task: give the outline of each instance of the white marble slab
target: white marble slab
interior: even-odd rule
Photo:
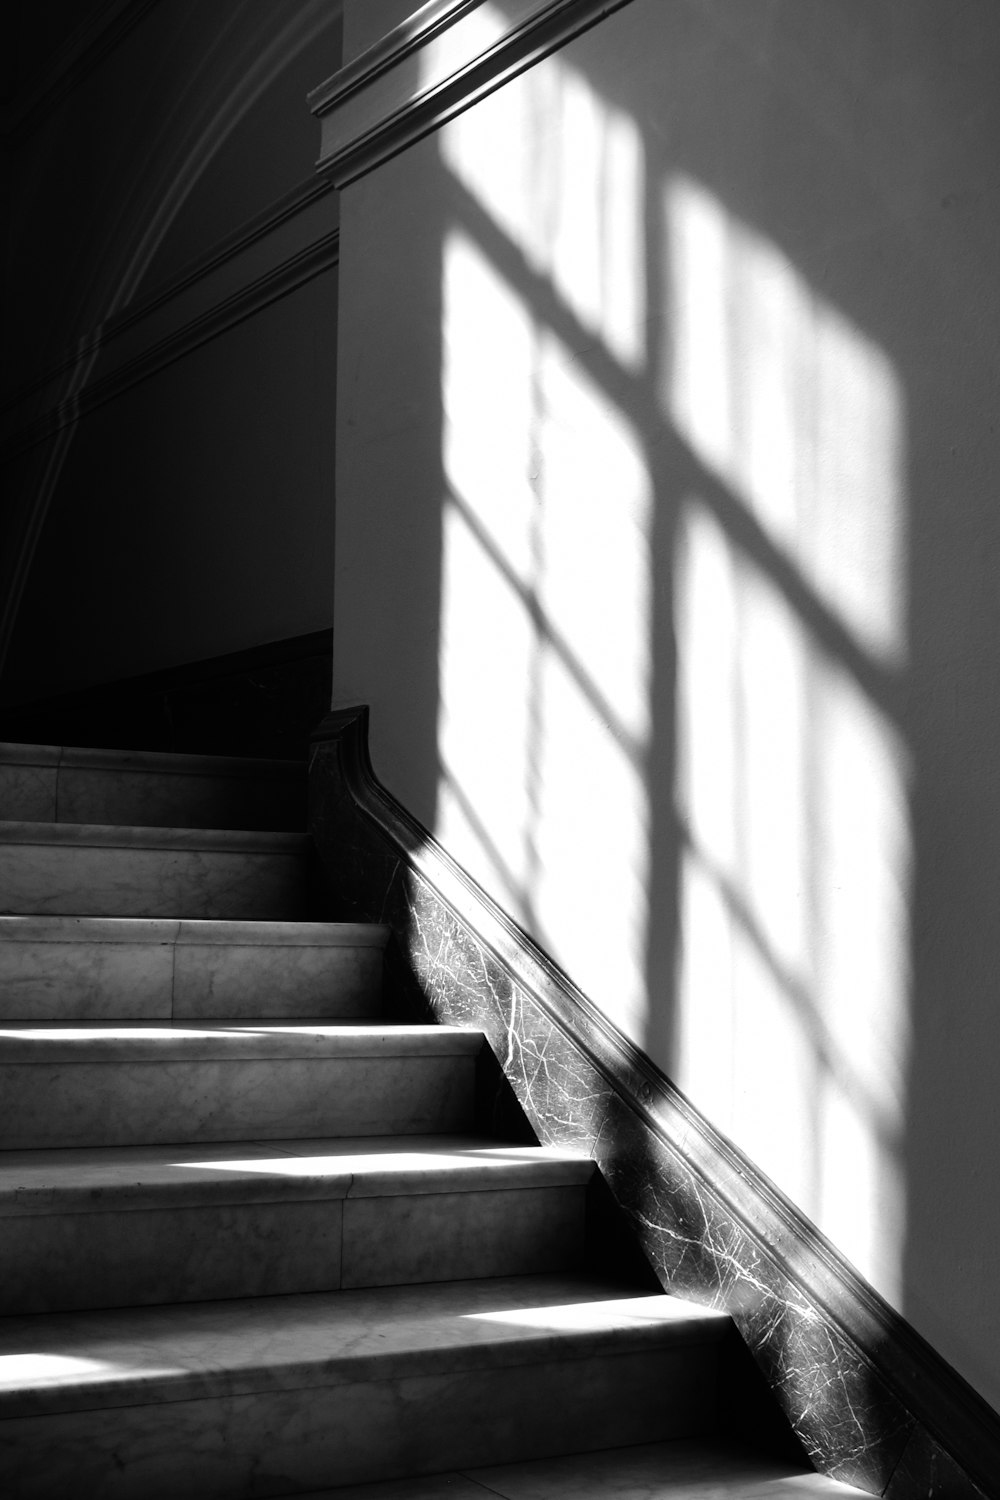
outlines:
[[[437,1281],[451,1278],[492,1277],[574,1270],[582,1266],[585,1246],[586,1189],[583,1185],[470,1191],[390,1197],[347,1198],[343,1206],[342,1286],[350,1288]]]
[[[475,1029],[432,1024],[320,1021],[287,1021],[270,1019],[257,1021],[194,1021],[163,1024],[125,1020],[111,1022],[71,1024],[12,1022],[0,1023],[0,1067],[33,1065],[153,1062],[164,1063],[201,1060],[374,1059],[398,1058],[404,1061],[435,1057],[474,1058],[483,1048],[483,1034]]]
[[[345,923],[193,920],[23,915],[0,917],[0,1017],[30,1020],[133,1018],[140,1019],[259,1017],[376,1017],[381,1007],[382,956],[389,930],[376,924]]]
[[[96,1019],[126,1016],[149,1020],[170,1019],[173,1007],[174,945],[179,923],[162,919],[121,919],[111,922],[97,918],[0,916],[0,1018],[25,1020]]]
[[[558,1449],[630,1443],[701,1429],[715,1374],[708,1351],[651,1349],[607,1357],[556,1358],[518,1366],[514,1380],[508,1367],[395,1375],[329,1387],[298,1386],[236,1396],[178,1400],[166,1404],[66,1412],[43,1418],[19,1417],[0,1422],[9,1483],[20,1500],[52,1500],[53,1495],[113,1495],[119,1500],[244,1500],[248,1494],[280,1494],[435,1470],[450,1457],[464,1465],[546,1454]]]
[[[680,1439],[672,1441],[473,1469],[412,1479],[337,1488],[302,1496],[300,1500],[483,1500],[490,1495],[506,1500],[668,1500],[813,1500],[813,1496],[844,1500],[864,1494],[860,1490],[729,1443]]]
[[[0,759],[0,819],[12,820],[54,821],[56,816],[56,799],[57,770],[54,764],[13,763],[10,759]]]
[[[174,1017],[333,1016],[376,1016],[381,1009],[383,953],[380,947],[368,946],[204,945],[188,940],[176,946],[173,1004]]]
[[[149,916],[223,918],[297,919],[306,914],[308,840],[302,835],[275,833],[232,833],[182,829],[107,828],[100,826],[14,822],[0,825],[0,881],[6,911],[11,914]]]
[[[352,1197],[361,1206],[384,1199],[462,1194],[477,1196],[523,1190],[585,1187],[594,1172],[591,1160],[553,1148],[483,1145],[477,1136],[399,1136],[320,1139],[307,1150],[300,1141],[237,1141],[220,1144],[131,1146],[0,1151],[0,1217],[61,1214],[74,1215],[200,1204]]]
[[[313,1200],[288,1197],[276,1202],[201,1202],[195,1207],[169,1207],[140,1210],[10,1216],[3,1218],[0,1239],[0,1314],[44,1313],[57,1310],[148,1305],[333,1290],[341,1285],[342,1199]]]
[[[196,828],[259,829],[303,829],[306,818],[306,770],[304,763],[162,753],[0,744],[0,817],[79,823],[126,824]]]
[[[0,1028],[0,1140],[6,1149],[168,1142],[216,1141],[320,1135],[420,1133],[469,1129],[472,1119],[475,1055],[482,1042],[475,1032],[426,1037],[423,1032],[445,1033],[446,1028],[395,1028],[416,1033],[411,1039],[366,1027],[188,1027],[123,1027],[57,1028]]]
[[[408,1157],[406,1138],[394,1138],[392,1151],[379,1151],[379,1141],[323,1142],[322,1154],[284,1155],[280,1146],[240,1142],[228,1147],[176,1147],[0,1153],[0,1314],[205,1299],[573,1269],[581,1263],[584,1245],[585,1194],[592,1163],[550,1151],[460,1149],[436,1150],[433,1136],[419,1141],[410,1178],[398,1167],[380,1173],[381,1161],[396,1163]],[[392,1183],[404,1177],[409,1196],[392,1197]],[[364,1195],[344,1205],[361,1183]]]
[[[226,1396],[320,1385],[334,1387],[415,1375],[503,1369],[571,1357],[575,1360],[636,1352],[677,1355],[714,1348],[730,1324],[726,1315],[663,1295],[631,1293],[595,1277],[555,1275],[515,1277],[357,1291],[4,1319],[0,1327],[0,1418],[177,1401],[210,1395]]]

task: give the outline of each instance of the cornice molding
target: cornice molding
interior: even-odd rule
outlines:
[[[321,122],[321,149],[317,169],[328,174],[338,188],[345,186],[369,172],[625,4],[630,0],[510,0],[505,9],[505,25],[489,26],[482,12],[483,0],[432,0],[308,95],[308,104]]]
[[[339,786],[332,795],[348,798],[374,833],[390,846],[396,887],[409,888],[408,871],[420,877],[480,949],[489,953],[516,988],[527,994],[578,1057],[602,1077],[644,1127],[686,1165],[748,1237],[802,1295],[803,1302],[859,1354],[909,1416],[916,1447],[928,1437],[962,1468],[956,1497],[978,1494],[1000,1497],[1000,1417],[854,1269],[819,1231],[732,1142],[715,1130],[667,1076],[607,1019],[577,986],[377,780],[368,752],[368,707],[361,706],[328,713],[311,738],[313,746],[334,750]],[[788,1331],[775,1325],[774,1336],[781,1340]],[[967,1487],[966,1474],[977,1489]]]

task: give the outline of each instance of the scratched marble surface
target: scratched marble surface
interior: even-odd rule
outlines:
[[[474,1137],[396,1137],[381,1141],[376,1138],[206,1145],[7,1152],[0,1155],[0,1308],[2,1314],[148,1304],[564,1271],[582,1267],[585,1240],[586,1188],[593,1169],[588,1159],[540,1148],[502,1148]]]
[[[191,770],[186,774],[143,770],[141,764],[123,769],[75,763],[67,757],[60,766],[58,776],[58,818],[62,822],[171,826],[180,828],[290,830],[302,829],[304,821],[304,786],[299,776],[236,776]]]
[[[804,1474],[784,1462],[776,1462],[735,1446],[724,1447],[685,1440],[480,1468],[412,1480],[396,1481],[315,1493],[301,1500],[485,1500],[489,1495],[504,1500],[602,1500],[611,1495],[617,1500],[806,1500],[811,1497],[846,1500],[863,1492],[817,1474]]]
[[[7,1483],[20,1500],[51,1500],[54,1495],[99,1495],[104,1476],[112,1470],[116,1500],[243,1500],[244,1496],[313,1492],[333,1475],[340,1486],[391,1476],[433,1472],[446,1450],[462,1465],[651,1441],[678,1435],[706,1397],[706,1371],[692,1379],[688,1360],[679,1369],[661,1353],[638,1349],[611,1359],[585,1356],[572,1359],[572,1400],[566,1400],[567,1366],[559,1359],[518,1364],[516,1381],[505,1364],[451,1372],[380,1373],[372,1380],[321,1388],[272,1389],[231,1396],[214,1396],[204,1386],[199,1397],[164,1404],[71,1411],[46,1418],[44,1440],[35,1418],[14,1418],[3,1423]]]
[[[532,993],[452,911],[397,846],[357,809],[340,773],[340,748],[335,740],[314,746],[310,791],[310,825],[324,863],[330,896],[348,914],[389,923],[397,937],[389,968],[414,1005],[446,1023],[481,1027],[541,1141],[584,1149],[594,1156],[663,1286],[730,1312],[800,1443],[818,1469],[869,1494],[882,1494],[894,1480],[893,1500],[915,1500],[925,1494],[927,1463],[911,1441],[919,1430],[915,1419],[848,1337],[757,1236],[739,1222],[705,1176],[640,1116]],[[913,1473],[899,1466],[906,1450]]]
[[[631,1351],[689,1370],[694,1384],[700,1369],[713,1389],[715,1350],[726,1329],[724,1316],[673,1297],[610,1288],[604,1279],[564,1273],[345,1291],[337,1293],[63,1313],[44,1319],[11,1317],[0,1324],[0,1418],[121,1405],[179,1401],[199,1396],[349,1385],[414,1373],[457,1373],[543,1361],[612,1356],[611,1365]]]
[[[137,1019],[298,1017],[376,1017],[381,1009],[383,953],[388,931],[375,925],[272,921],[258,922],[22,915],[0,917],[0,1015],[9,1019],[37,1020],[102,1019],[130,1015]]]
[[[276,761],[255,763],[231,758],[8,744],[0,746],[0,818],[72,823],[243,829],[296,830],[305,826],[305,776],[302,764]]]
[[[161,847],[99,846],[67,842],[16,842],[0,837],[0,887],[5,914],[92,915],[292,919],[307,915],[307,881],[304,851],[294,849],[254,852],[247,849]]]
[[[175,955],[173,1002],[175,1017],[344,1016],[378,1016],[381,1008],[382,951],[372,946],[238,945],[201,945],[190,941],[178,944]]]
[[[57,771],[54,761],[47,764],[34,763],[34,759],[17,762],[10,753],[23,747],[2,747],[7,753],[0,752],[0,819],[52,821],[56,818],[56,793]]]
[[[474,1056],[415,1056],[402,1052],[394,1056],[249,1057],[234,1061],[217,1060],[115,1062],[115,1089],[106,1088],[108,1060],[13,1064],[0,1067],[0,1132],[9,1150],[51,1147],[123,1145],[139,1140],[149,1143],[241,1140],[256,1136],[278,1140],[286,1136],[419,1133],[464,1130],[473,1125]]]

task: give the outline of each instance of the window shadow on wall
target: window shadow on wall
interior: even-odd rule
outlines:
[[[984,1060],[992,1051],[988,975],[999,969],[986,909],[999,876],[992,777],[996,634],[989,561],[1000,538],[986,470],[989,359],[972,327],[996,300],[983,281],[989,225],[976,189],[938,194],[951,166],[973,183],[989,172],[959,96],[971,79],[990,97],[962,21],[943,55],[922,7],[894,21],[886,8],[798,12],[705,5],[630,6],[445,129],[438,145],[448,220],[442,258],[442,573],[435,831],[576,981],[982,1390],[992,1379],[974,1330],[990,1295],[982,1261],[998,1227],[975,1187],[995,1109]],[[928,1296],[960,1246],[977,1288],[950,1286],[937,1310]]]

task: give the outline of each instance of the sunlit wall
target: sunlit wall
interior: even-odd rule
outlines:
[[[968,286],[997,311],[979,267],[998,215],[970,192],[964,219],[940,220],[948,169],[990,175],[972,127],[994,96],[961,22],[942,51],[928,11],[829,7],[634,2],[345,194],[343,274],[373,309],[378,287],[388,332],[370,341],[342,298],[341,364],[358,372],[341,396],[336,689],[372,702],[375,768],[453,854],[537,938],[573,979],[984,1393],[998,1400],[1000,1309],[976,1246],[1000,1226],[983,1189],[992,1098],[981,1058],[999,1031],[989,1004],[988,955],[963,913],[981,882],[1000,890],[1000,868],[968,866],[948,819],[976,822],[948,768],[952,732],[964,736],[983,827],[1000,827],[1000,802],[975,757],[989,753],[988,721],[966,716],[947,673],[1000,645],[978,608],[999,543],[988,484],[968,490],[958,454],[986,454],[990,380],[975,360]],[[419,600],[391,535],[394,523],[421,537]],[[434,699],[419,719],[405,705],[408,682],[432,678]],[[498,0],[478,11],[486,36],[504,17]],[[394,399],[369,418],[381,375]],[[380,606],[366,640],[361,596]],[[961,969],[966,986],[942,991],[941,976]],[[941,1277],[949,1252],[964,1276]]]
[[[555,59],[459,120],[442,136],[441,157],[469,201],[444,239],[442,400],[444,477],[437,836],[519,916],[631,1038],[646,1046],[654,1007],[674,1005],[676,1045],[668,1066],[676,1080],[894,1300],[906,1201],[895,1152],[905,1121],[909,863],[905,745],[829,637],[893,670],[905,661],[902,398],[889,358],[807,283],[777,246],[746,226],[697,180],[648,168],[640,128],[567,61]],[[678,866],[676,974],[649,974],[651,846],[667,843]],[[652,788],[664,772],[650,734],[653,657],[675,659],[673,805],[665,828],[651,813]],[[656,485],[654,447],[678,437],[711,497]],[[672,577],[658,577],[652,530],[653,507],[671,511]],[[673,591],[673,641],[655,635],[649,599],[657,587]],[[661,278],[651,293],[660,337],[647,343],[647,273]],[[649,212],[662,215],[655,263],[647,244]],[[495,734],[489,707],[505,704],[504,733]]]

